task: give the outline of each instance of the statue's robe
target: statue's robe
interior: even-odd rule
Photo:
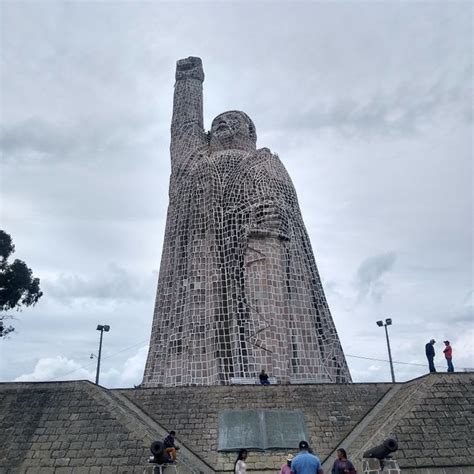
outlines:
[[[278,157],[266,149],[255,150],[252,142],[240,143],[232,149],[216,151],[203,126],[203,74],[201,61],[196,57],[178,61],[171,127],[171,160],[170,197],[150,345],[142,386],[232,383],[237,378],[256,378],[262,367],[280,382],[350,381],[350,375],[327,304],[291,180]]]
[[[232,379],[244,377],[256,378],[262,368],[281,382],[350,382],[350,376],[323,290],[292,182],[278,157],[265,148],[255,151],[229,150],[211,153],[205,140],[181,148],[180,161],[171,176],[170,198],[150,348],[143,386],[232,383]]]

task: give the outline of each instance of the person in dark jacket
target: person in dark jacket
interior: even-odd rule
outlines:
[[[334,463],[330,474],[355,474],[356,472],[355,468],[351,461],[348,460],[346,450],[340,447],[337,451],[337,458]]]
[[[435,354],[434,345],[436,341],[432,339],[426,344],[425,349],[426,356],[428,360],[429,368],[430,373],[435,373],[436,371],[434,364],[434,358]]]
[[[261,385],[270,385],[270,383],[269,378],[264,369],[262,369],[259,375],[259,380]]]
[[[170,431],[168,435],[163,441],[165,450],[168,455],[173,462],[176,461],[177,455],[177,450],[179,450],[179,447],[175,445],[175,440],[176,432],[174,431]]]
[[[443,351],[444,354],[447,362],[447,372],[454,372],[454,369],[452,361],[452,348],[450,344],[450,341],[446,340],[445,342],[444,340],[445,347]]]

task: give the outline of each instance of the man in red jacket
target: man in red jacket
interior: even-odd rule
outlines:
[[[450,343],[447,339],[445,342],[444,340],[445,347],[443,351],[444,354],[447,361],[447,368],[448,366],[447,372],[454,372],[454,368],[452,362],[452,346],[451,348]]]

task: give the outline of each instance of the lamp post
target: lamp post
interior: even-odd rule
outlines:
[[[99,383],[100,364],[101,358],[102,341],[103,337],[103,331],[107,332],[111,329],[109,325],[98,325],[96,329],[101,332],[100,333],[100,338],[98,355],[97,360],[97,364],[96,377],[95,384],[98,385]]]
[[[385,327],[385,331],[389,360],[391,373],[392,383],[395,383],[395,377],[392,358],[390,344],[387,326],[392,325],[392,320],[391,318],[387,318],[386,320],[385,318],[385,323],[381,320],[376,322],[376,324],[380,327]]]

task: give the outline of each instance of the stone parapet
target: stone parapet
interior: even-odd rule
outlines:
[[[310,443],[318,454],[323,458],[330,454],[339,441],[343,439],[383,396],[391,388],[391,384],[318,384],[313,385],[241,386],[233,386],[162,388],[126,390],[120,392],[168,429],[176,429],[178,438],[196,453],[200,453],[204,460],[218,471],[232,471],[236,454],[218,453],[218,416],[220,411],[227,410],[249,409],[264,410],[302,410]],[[287,451],[252,452],[248,459],[248,470],[279,469],[288,454]]]
[[[0,384],[0,473],[137,473],[141,473],[150,453],[149,447],[154,440],[163,438],[166,432],[145,415],[131,409],[127,400],[123,401],[112,392],[86,381],[71,382]],[[211,469],[184,447],[178,474],[197,472],[210,473]]]
[[[398,439],[399,449],[394,455],[405,473],[409,470],[435,469],[467,468],[474,465],[474,453],[470,431],[474,421],[472,409],[474,405],[474,373],[451,373],[449,374],[435,374],[419,378],[398,386],[400,387],[375,418],[368,420],[362,420],[363,429],[354,441],[349,443],[345,439],[343,447],[351,453],[352,458],[360,468],[364,451],[381,443],[387,436]]]
[[[400,447],[395,456],[403,472],[409,474],[462,474],[474,472],[474,454],[471,435],[474,373],[433,374],[401,384],[339,384],[250,386],[174,387],[108,390],[86,381],[39,383],[0,383],[0,473],[142,473],[150,452],[151,441],[163,439],[168,430],[175,429],[181,449],[176,474],[227,472],[233,471],[236,452],[218,452],[219,414],[225,410],[271,410],[300,411],[303,415],[309,442],[325,464],[325,472],[329,472],[337,447],[344,447],[361,473],[361,457],[364,450],[379,444],[388,436],[396,437]],[[291,450],[250,451],[248,461],[248,471],[254,474],[276,472]]]

